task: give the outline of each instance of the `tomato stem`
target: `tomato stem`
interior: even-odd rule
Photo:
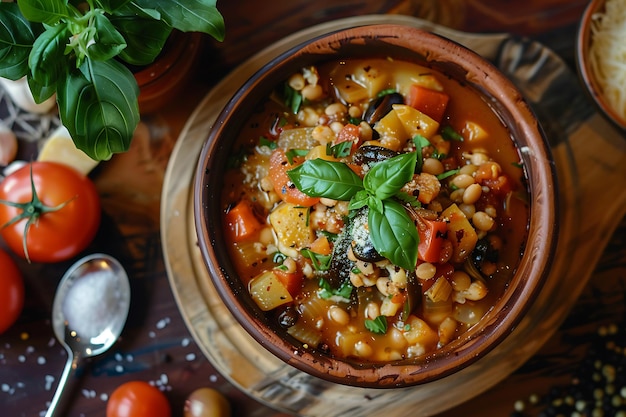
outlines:
[[[37,193],[32,173],[32,162],[30,165],[30,178],[32,194],[31,200],[29,202],[19,203],[0,199],[0,204],[4,204],[22,210],[22,212],[14,217],[3,225],[0,228],[4,228],[14,224],[24,219],[28,219],[24,228],[23,245],[23,249],[26,260],[30,263],[27,246],[27,237],[28,231],[33,223],[36,223],[42,214],[58,211],[64,207],[77,197],[73,197],[57,206],[50,207],[42,203]]]

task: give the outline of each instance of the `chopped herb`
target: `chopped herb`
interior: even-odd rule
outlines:
[[[301,149],[289,149],[289,150],[285,152],[285,154],[290,165],[293,165],[295,156],[296,157],[303,157],[307,155],[308,151],[309,150]]]
[[[330,267],[332,256],[330,255],[323,255],[315,252],[307,248],[303,248],[300,252],[302,256],[311,260],[313,268],[317,271],[327,271]]]
[[[409,331],[411,329],[411,325],[409,324],[405,324],[403,328],[404,331]]]
[[[303,100],[302,95],[297,91],[288,85],[288,83],[284,83],[283,97],[285,105],[290,109],[293,114],[297,114],[299,110]]]
[[[367,318],[364,323],[366,328],[370,331],[377,334],[385,334],[387,330],[387,320],[385,316],[381,315],[372,320]]]
[[[513,165],[513,166],[517,168],[523,168],[524,165],[523,162],[516,162],[511,164]]]
[[[325,230],[320,230],[319,233],[325,236],[331,242],[335,242],[339,235],[337,233],[333,233]]]
[[[448,126],[443,127],[441,131],[441,135],[445,140],[452,141],[460,141],[462,142],[464,140],[462,136],[451,127],[452,126],[446,125]]]
[[[420,135],[415,135],[412,139],[415,145],[416,149],[416,155],[417,153],[415,172],[419,173],[422,170],[423,160],[422,148],[427,147],[432,145],[424,136]]]
[[[397,92],[395,89],[384,89],[386,90],[381,90],[378,94],[377,92],[376,98],[379,98],[384,96],[387,95],[393,94]]]
[[[449,177],[454,175],[458,173],[459,171],[459,169],[454,169],[452,170],[446,171],[436,176],[438,178],[436,179],[442,180]]]
[[[321,278],[319,281],[319,287],[318,296],[323,299],[327,299],[335,297],[338,297],[347,301],[349,301],[353,288],[352,284],[348,281],[343,282],[338,289],[334,289],[325,279]]]
[[[357,275],[361,273],[361,270],[359,268],[355,267],[351,270],[352,273],[357,274]]]
[[[267,147],[272,150],[276,149],[278,147],[277,142],[271,140],[263,136],[260,136],[259,139],[259,146],[264,147],[264,146]]]
[[[344,141],[332,146],[329,142],[326,147],[326,154],[333,157],[338,158],[342,158],[346,157],[350,155],[353,143],[350,141]]]
[[[288,267],[286,265],[282,264],[283,265],[279,265],[274,268],[275,269],[286,272],[287,270],[288,272]]]
[[[274,253],[273,258],[273,262],[279,264],[283,263],[284,261],[287,257],[286,255],[278,251]]]
[[[348,120],[349,123],[357,126],[361,123],[362,119],[361,118],[353,117],[349,117]]]

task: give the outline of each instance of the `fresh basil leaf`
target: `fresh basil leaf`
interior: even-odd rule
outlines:
[[[29,66],[31,70],[32,79],[43,86],[56,84],[60,77],[65,75],[68,68],[68,60],[65,51],[66,46],[72,34],[66,25],[58,24],[60,25],[51,26],[36,39],[29,56]]]
[[[113,25],[121,34],[124,38],[127,44],[126,48],[120,51],[119,58],[132,65],[139,66],[147,65],[153,62],[161,52],[165,46],[166,42],[172,31],[171,27],[164,22],[159,20],[144,18],[140,18],[133,16],[113,16],[109,19]]]
[[[319,271],[327,271],[330,267],[332,256],[330,255],[325,255],[319,254],[307,248],[299,250],[302,256],[311,260],[314,270]]]
[[[27,80],[33,99],[35,103],[39,104],[51,97],[56,92],[57,86],[57,82],[46,84],[42,84],[35,80],[31,76],[27,76]]]
[[[20,0],[18,3],[20,11],[28,21],[43,23],[47,25],[53,25],[60,21],[61,19],[69,16],[69,12],[67,4],[67,0]]]
[[[366,328],[373,333],[378,334],[384,334],[387,332],[387,328],[388,324],[385,316],[380,315],[374,319],[367,319],[363,322]]]
[[[369,195],[367,202],[368,208],[370,210],[374,210],[382,214],[384,210],[384,208],[382,200],[374,196]]]
[[[321,159],[316,159],[312,160],[308,160],[295,168],[287,171],[288,176],[300,191],[312,197],[323,197],[343,201],[348,201],[359,191],[363,189],[363,184],[361,178],[345,164],[333,161],[328,161]]]
[[[120,34],[107,17],[100,13],[96,13],[93,20],[95,31],[94,42],[89,45],[87,50],[90,58],[94,60],[105,61],[117,56],[127,45],[124,37]]]
[[[363,182],[364,188],[373,195],[382,200],[393,196],[408,182],[413,178],[414,171],[416,163],[416,152],[410,152],[398,155],[386,160],[373,164],[371,168],[364,177]]]
[[[446,140],[451,141],[464,141],[463,137],[450,126],[448,125],[447,125],[442,128],[441,132],[441,136]]]
[[[59,113],[63,124],[68,130],[76,146],[95,160],[108,160],[114,153],[127,151],[139,121],[138,96],[139,91],[134,76],[125,66],[115,60],[103,61],[95,61],[87,58],[80,68],[68,74],[67,78],[61,81],[57,90],[57,100],[59,107]]]
[[[225,36],[225,28],[223,16],[221,15],[216,6],[216,0],[135,0],[134,2],[144,9],[155,9],[162,15],[162,19],[171,26],[183,32],[201,32],[209,34],[218,41],[222,41]]]
[[[349,210],[357,210],[367,205],[370,194],[365,190],[359,190],[351,199],[349,205]]]
[[[0,2],[0,77],[6,78],[12,80],[17,80],[23,77],[29,73],[29,69],[28,62],[33,43],[37,37],[30,23],[22,14],[17,3]]]
[[[381,213],[375,210],[369,210],[368,215],[368,225],[371,238],[375,249],[383,256],[391,261],[392,263],[410,271],[414,271],[417,263],[419,237],[416,227],[403,206],[396,201],[389,199],[382,201],[383,207],[383,212]]]
[[[130,2],[132,0],[97,0],[97,3],[100,8],[104,10],[108,13],[112,13],[116,10],[117,10],[121,8]]]

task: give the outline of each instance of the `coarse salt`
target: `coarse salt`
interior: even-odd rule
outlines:
[[[117,284],[118,280],[112,271],[97,271],[86,275],[73,283],[66,295],[62,309],[67,320],[69,329],[76,332],[78,336],[88,339],[94,338],[100,335],[116,321],[117,311],[123,307],[124,294]]]

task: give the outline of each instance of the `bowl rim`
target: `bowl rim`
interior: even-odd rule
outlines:
[[[581,18],[578,28],[576,41],[575,56],[576,67],[578,74],[584,85],[586,93],[592,100],[603,116],[622,132],[626,132],[626,118],[618,114],[608,102],[603,95],[601,87],[595,78],[588,59],[590,46],[592,42],[591,28],[592,24],[593,16],[604,9],[606,0],[591,0],[585,9]]]
[[[300,370],[332,382],[353,386],[381,388],[417,385],[442,378],[469,365],[491,350],[512,331],[528,309],[547,276],[549,261],[556,245],[557,229],[556,215],[557,209],[556,171],[547,140],[532,110],[512,82],[493,65],[474,52],[443,36],[418,28],[395,24],[374,24],[340,30],[314,38],[279,55],[250,78],[235,94],[217,118],[202,148],[194,181],[194,219],[204,263],[219,295],[235,318],[256,341],[278,358]],[[243,112],[237,104],[249,95],[250,88],[270,72],[280,73],[284,58],[302,55],[319,53],[322,44],[339,46],[343,43],[376,39],[388,42],[399,42],[402,48],[411,48],[398,32],[406,36],[417,36],[430,47],[434,44],[443,45],[446,52],[451,53],[457,66],[485,82],[482,93],[490,93],[494,100],[504,103],[517,121],[514,127],[528,142],[520,156],[536,161],[544,168],[531,174],[538,176],[529,185],[529,193],[544,204],[534,204],[530,211],[528,242],[547,243],[539,248],[527,247],[517,270],[529,270],[532,274],[523,276],[517,272],[513,279],[522,284],[504,292],[497,305],[501,307],[488,312],[482,320],[484,327],[471,329],[456,340],[418,364],[359,364],[339,360],[348,368],[336,366],[330,358],[288,343],[274,331],[263,326],[258,317],[246,308],[232,303],[230,285],[234,284],[226,269],[217,263],[224,251],[216,240],[221,235],[215,224],[211,225],[207,195],[208,185],[205,181],[217,165],[209,163],[208,155],[221,149],[217,139],[223,132],[227,122]],[[427,52],[425,59],[429,62],[438,60],[439,55]],[[467,361],[459,362],[459,352],[453,349],[460,349],[466,353]],[[286,66],[293,68],[302,67],[299,61]],[[471,62],[478,62],[481,67],[473,68]],[[476,343],[483,339],[478,336],[486,337],[487,343]],[[468,78],[467,83],[474,83],[478,80]],[[439,361],[448,367],[442,370]],[[248,104],[248,112],[254,104]],[[505,87],[496,91],[496,86]],[[414,51],[409,54],[420,55]]]

